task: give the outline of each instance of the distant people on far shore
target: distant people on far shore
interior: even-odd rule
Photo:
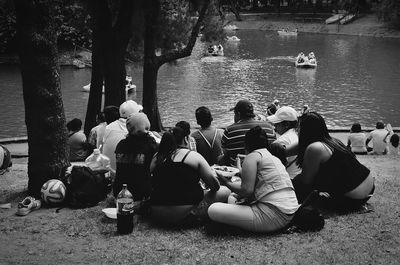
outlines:
[[[369,150],[369,154],[374,154],[379,155],[386,154],[387,151],[386,146],[387,146],[386,139],[389,134],[389,132],[385,129],[384,124],[381,120],[376,123],[376,129],[370,132],[370,133],[366,141],[366,144],[367,148],[370,141],[372,141],[372,150]]]
[[[223,156],[223,151],[221,145],[221,141],[223,133],[223,129],[218,129],[211,125],[213,119],[210,109],[204,106],[202,106],[196,109],[195,113],[197,124],[201,126],[201,128],[190,135],[195,139],[196,143],[197,152],[201,154],[207,161],[209,165],[213,165],[218,163],[220,157]]]
[[[367,152],[366,141],[366,135],[362,132],[360,123],[354,123],[351,128],[350,133],[348,137],[347,146],[354,154],[361,154],[363,155],[369,153]]]
[[[70,151],[69,160],[72,162],[80,161],[84,161],[90,152],[92,150],[88,150],[87,138],[81,129],[82,127],[82,122],[79,118],[75,118],[70,121],[66,124],[68,131],[68,137],[67,144],[69,145]]]

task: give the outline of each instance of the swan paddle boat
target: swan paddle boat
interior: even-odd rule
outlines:
[[[125,89],[127,93],[132,93],[130,92],[136,91],[136,84],[135,86],[132,82],[132,77],[130,76],[126,76],[126,82]],[[90,92],[90,85],[91,85],[90,83],[84,86],[83,87],[83,91],[86,92]],[[104,93],[104,86],[103,84],[102,93]]]
[[[227,41],[232,42],[237,42],[241,40],[236,36],[228,36],[227,39]]]
[[[277,31],[278,33],[278,35],[283,36],[297,36],[298,32],[298,30],[297,29],[291,30],[286,29],[282,29]]]
[[[223,46],[220,44],[218,45],[211,45],[208,47],[206,55],[211,56],[224,56]]]
[[[224,30],[233,31],[238,30],[238,27],[235,25],[227,25],[223,27]]]
[[[308,56],[305,56],[303,52],[300,52],[298,56],[296,57],[295,66],[299,68],[315,68],[317,65],[317,61],[314,53],[312,52],[309,53]]]

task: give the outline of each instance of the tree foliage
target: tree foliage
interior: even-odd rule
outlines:
[[[400,1],[398,0],[383,0],[379,5],[378,12],[378,16],[379,18],[384,20],[384,21],[388,22],[389,25],[398,29],[400,29]]]

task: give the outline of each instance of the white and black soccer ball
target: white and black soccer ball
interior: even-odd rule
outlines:
[[[66,188],[62,181],[55,179],[51,179],[46,182],[43,185],[41,189],[41,197],[44,202],[48,204],[53,205],[59,204],[63,202],[65,198],[66,194]]]

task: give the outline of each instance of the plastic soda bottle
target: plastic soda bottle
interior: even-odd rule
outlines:
[[[110,159],[106,156],[102,154],[101,153],[99,149],[94,149],[93,153],[88,157],[86,158],[85,162],[86,166],[87,166],[94,171],[99,170],[109,170],[110,168]]]
[[[122,189],[119,193],[117,197],[117,232],[120,234],[128,234],[132,232],[133,230],[134,202],[133,197],[132,195],[127,188],[127,184],[123,184],[123,188]]]

